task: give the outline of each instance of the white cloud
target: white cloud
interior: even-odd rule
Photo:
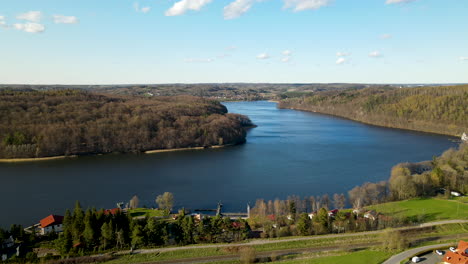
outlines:
[[[271,57],[266,53],[262,53],[258,55],[257,54],[256,58],[261,60],[268,59]]]
[[[134,8],[136,12],[147,13],[151,10],[151,7],[140,7],[139,3],[137,2],[134,3]]]
[[[45,26],[41,24],[35,23],[25,23],[23,24],[13,24],[13,27],[18,30],[24,31],[30,33],[41,33],[45,31]]]
[[[224,7],[224,19],[233,19],[238,17],[242,15],[248,11],[257,0],[235,0],[228,5]]]
[[[143,7],[139,10],[143,13],[148,13],[151,9],[151,7]]]
[[[29,12],[21,14],[19,14],[16,18],[20,20],[26,20],[32,22],[38,22],[40,21],[42,17],[42,13],[39,11],[29,11]]]
[[[55,15],[53,16],[54,20],[54,23],[59,24],[76,24],[80,21],[74,16],[69,16],[59,15]]]
[[[288,50],[285,50],[281,53],[285,56],[291,56],[292,55],[292,51]]]
[[[0,27],[6,28],[8,27],[6,22],[5,20],[5,16],[0,16]]]
[[[189,63],[209,63],[214,61],[214,59],[210,58],[189,58],[184,60],[186,61],[184,62]]]
[[[237,47],[235,46],[228,46],[230,47],[226,47],[227,52],[228,51],[232,51],[237,49]]]
[[[386,0],[386,4],[400,4],[409,3],[417,0]]]
[[[322,7],[329,5],[333,0],[283,0],[284,2],[284,8],[292,8],[295,12],[307,10],[316,10]]]
[[[291,56],[287,56],[283,58],[280,60],[284,63],[288,63],[287,62],[291,61],[292,57],[291,59]]]
[[[270,58],[269,54],[265,53],[262,53],[258,55],[257,54],[256,58],[261,60],[268,59]]]
[[[369,57],[376,58],[382,57],[383,55],[378,51],[374,51],[369,53]]]
[[[213,1],[211,0],[182,0],[177,2],[172,6],[172,7],[165,12],[166,17],[167,16],[176,16],[181,15],[190,10],[197,11],[199,11],[204,5],[208,4]]]
[[[337,52],[336,55],[338,57],[344,57],[349,56],[352,54],[348,52]]]
[[[338,65],[344,64],[347,60],[346,58],[340,57],[339,57],[336,62],[337,66]]]
[[[217,55],[217,58],[221,59],[232,56],[229,54],[224,53],[222,54]]]
[[[382,39],[391,39],[393,36],[390,34],[383,34],[379,37]]]
[[[459,57],[459,60],[462,61],[468,61],[468,57]]]

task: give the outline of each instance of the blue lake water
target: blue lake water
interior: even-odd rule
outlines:
[[[277,109],[275,102],[231,102],[225,103],[230,112],[248,115],[258,127],[249,131],[246,144],[226,148],[140,155],[111,155],[80,157],[72,159],[20,164],[0,164],[0,200],[2,204],[0,212],[0,226],[6,227],[13,223],[29,225],[52,213],[63,214],[66,208],[72,208],[75,200],[80,200],[84,207],[113,208],[118,201],[126,202],[135,194],[140,198],[140,205],[155,206],[155,197],[166,191],[174,193],[177,207],[198,208],[214,208],[219,200],[227,211],[244,211],[247,203],[253,204],[257,198],[271,199],[282,198],[292,195],[306,196],[339,193],[345,193],[355,186],[368,181],[374,182],[388,179],[392,165],[402,162],[413,162],[427,160],[449,148],[456,146],[451,137],[394,129],[381,128],[330,116],[293,110]]]

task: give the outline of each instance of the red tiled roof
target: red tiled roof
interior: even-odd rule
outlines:
[[[468,253],[467,255],[468,249],[468,242],[466,242],[462,240],[460,240],[457,248],[457,252],[467,257],[468,257]]]
[[[463,256],[460,254],[448,251],[444,257],[444,262],[452,264],[468,264],[468,257]]]
[[[120,213],[120,208],[116,208],[112,209],[108,209],[104,210],[104,214],[106,215],[110,215],[108,214],[114,215],[118,213],[119,211]]]
[[[40,219],[40,224],[42,228],[43,228],[54,225],[62,224],[64,216],[54,215],[50,215],[45,218],[41,220]]]
[[[466,251],[468,248],[468,243],[464,241],[461,240],[459,243],[457,248],[455,252],[452,252],[448,251],[444,257],[444,261],[447,263],[454,264],[468,264],[468,255],[466,255]]]

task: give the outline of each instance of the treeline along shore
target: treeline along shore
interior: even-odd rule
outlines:
[[[380,126],[455,136],[459,136],[468,131],[468,84],[455,86],[403,88],[377,88],[351,89],[340,91],[328,91],[283,98],[279,103],[278,107],[316,112],[338,116],[365,123]]]
[[[246,128],[253,125],[248,117],[236,114],[230,114],[222,103],[193,96],[143,97],[107,95],[78,90],[31,91],[5,90],[0,91],[0,159],[7,160],[110,153],[136,153],[160,149],[201,148],[244,143],[246,136]]]

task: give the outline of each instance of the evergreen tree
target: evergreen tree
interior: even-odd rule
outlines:
[[[84,213],[79,202],[80,201],[76,201],[75,206],[73,213],[73,226],[72,228],[73,240],[78,241],[80,241],[83,232],[85,227],[84,224]]]
[[[302,213],[300,216],[296,226],[297,228],[298,233],[303,236],[310,235],[311,231],[311,221],[307,213]]]
[[[136,223],[133,228],[131,239],[132,239],[132,243],[131,243],[134,248],[141,246],[144,244],[144,235],[142,229],[140,225]]]
[[[83,237],[87,248],[90,249],[95,246],[96,243],[95,238],[94,221],[93,215],[91,210],[88,210],[85,215],[84,222],[85,227],[83,233]]]
[[[114,237],[113,224],[111,220],[109,223],[106,222],[102,225],[101,230],[101,244],[104,250],[111,246],[114,242]]]

